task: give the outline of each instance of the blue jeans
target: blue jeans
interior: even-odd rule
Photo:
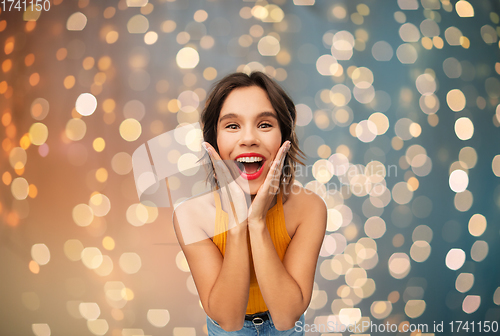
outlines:
[[[267,313],[269,316],[269,320],[266,321],[259,325],[253,323],[255,322],[245,320],[243,328],[237,331],[228,332],[222,329],[219,324],[208,316],[207,317],[207,327],[209,336],[261,336],[297,336],[304,335],[304,331],[299,332],[295,330],[295,327],[288,330],[280,331],[276,329],[268,311]],[[304,324],[304,315],[302,315],[299,320],[302,327]]]

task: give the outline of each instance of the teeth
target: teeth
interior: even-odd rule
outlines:
[[[242,157],[237,159],[238,162],[243,162],[248,163],[255,162],[259,162],[263,160],[261,157]]]

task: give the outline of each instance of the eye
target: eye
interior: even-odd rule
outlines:
[[[268,128],[273,126],[269,123],[266,122],[259,125],[260,126],[267,126],[264,128]]]
[[[237,128],[237,124],[232,123],[234,124],[229,124],[224,127],[230,129],[235,129]]]

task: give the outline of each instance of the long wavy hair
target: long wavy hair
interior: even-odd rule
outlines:
[[[288,195],[295,179],[295,173],[297,164],[305,165],[299,158],[306,159],[305,155],[300,149],[298,145],[298,140],[295,132],[296,120],[296,110],[293,101],[279,85],[265,74],[259,71],[248,74],[240,72],[230,74],[225,77],[216,83],[209,94],[204,108],[201,114],[201,119],[204,141],[209,143],[219,152],[217,144],[217,129],[220,112],[225,101],[228,96],[233,90],[238,88],[256,86],[262,89],[266,92],[273,107],[277,114],[280,129],[282,137],[281,141],[281,145],[288,139],[290,142],[290,148],[287,153],[281,174],[280,181],[280,189],[283,188],[284,195]],[[207,182],[211,184],[214,190],[217,186],[217,181],[211,169],[208,170]],[[207,154],[203,158],[210,168],[210,159]]]

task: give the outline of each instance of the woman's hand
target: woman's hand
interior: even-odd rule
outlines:
[[[259,189],[252,203],[248,212],[248,224],[257,223],[265,223],[265,220],[267,213],[271,206],[274,197],[279,191],[279,189],[281,174],[286,155],[290,147],[290,141],[286,140],[278,151],[264,182]]]
[[[207,151],[213,165],[216,177],[220,187],[220,195],[222,206],[228,214],[229,217],[228,230],[236,226],[236,224],[241,224],[246,226],[247,222],[248,212],[246,197],[250,198],[249,194],[248,197],[236,182],[234,177],[239,175],[235,162],[227,162],[227,164],[222,160],[215,149],[208,142],[203,142],[202,145]],[[234,175],[230,174],[232,170]]]

